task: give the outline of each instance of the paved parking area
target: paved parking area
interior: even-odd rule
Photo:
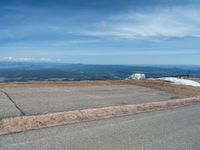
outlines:
[[[5,87],[0,89],[8,94],[10,98],[14,101],[18,108],[17,110],[12,102],[8,99],[4,93],[1,93],[0,98],[0,117],[19,116],[21,111],[26,115],[30,115],[47,113],[52,112],[67,111],[71,110],[101,107],[119,105],[120,105],[149,102],[166,100],[171,99],[182,98],[184,97],[176,94],[174,94],[143,87],[132,85],[102,85],[98,86],[94,86],[74,87]]]
[[[20,115],[20,112],[15,106],[9,99],[6,94],[0,91],[0,118],[4,117],[15,116],[16,116]]]

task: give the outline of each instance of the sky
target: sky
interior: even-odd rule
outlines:
[[[38,61],[93,64],[171,64],[189,64],[200,65],[200,0],[0,0],[0,61]]]

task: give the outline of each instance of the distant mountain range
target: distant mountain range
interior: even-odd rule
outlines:
[[[152,66],[148,65],[144,66],[118,65],[98,65],[76,64],[53,63],[41,62],[9,62],[3,61],[5,62],[0,62],[0,82],[24,81],[70,81],[93,80],[117,80],[124,79],[134,73],[141,73],[145,74],[147,78],[167,77],[170,76],[189,75],[193,77],[200,77],[200,66],[174,65],[156,65]]]

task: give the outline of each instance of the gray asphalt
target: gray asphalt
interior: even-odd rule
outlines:
[[[200,150],[200,105],[192,106],[187,106],[179,108],[161,111],[157,111],[146,113],[142,113],[137,115],[125,116],[117,118],[88,122],[70,125],[60,126],[37,130],[34,130],[10,135],[0,136],[0,150]]]
[[[52,112],[64,111],[81,109],[119,105],[139,103],[165,100],[178,98],[182,98],[183,96],[156,90],[148,88],[131,85],[110,85],[108,86],[97,86],[75,87],[50,87],[36,88],[26,87],[22,88],[18,87],[6,88],[2,88],[0,89],[6,92],[16,105],[17,105],[21,112],[25,113],[25,115],[31,115],[47,113]],[[13,106],[10,100],[3,95],[3,93],[0,93],[0,111],[4,112],[0,114],[0,118],[7,117],[16,116],[20,116],[19,110]]]

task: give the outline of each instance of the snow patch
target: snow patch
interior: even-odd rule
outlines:
[[[147,78],[145,76],[145,74],[135,73],[137,74],[133,74],[131,75],[127,78],[126,79],[126,80],[130,80],[134,79],[138,80]]]
[[[159,80],[169,81],[175,83],[173,84],[182,85],[186,85],[196,87],[200,87],[200,83],[198,83],[198,82],[186,79],[182,79],[173,77],[162,77],[164,78],[159,78]]]

